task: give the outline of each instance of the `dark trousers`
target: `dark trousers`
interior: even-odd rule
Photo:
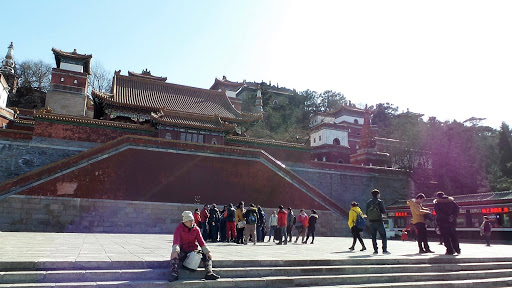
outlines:
[[[444,244],[446,248],[446,253],[448,254],[452,254],[455,252],[460,253],[460,250],[459,243],[456,231],[456,227],[453,225],[440,225],[439,227],[441,235],[442,235]]]
[[[305,242],[307,242],[310,236],[312,236],[312,240],[311,244],[312,243],[314,242],[315,234],[316,227],[314,226],[309,226],[307,231],[307,236]]]
[[[246,229],[242,228],[238,228],[237,226],[236,233],[236,237],[237,235],[236,242],[236,243],[241,244],[243,244],[244,240],[244,230]]]
[[[378,232],[381,238],[382,242],[382,249],[383,251],[387,251],[387,242],[386,231],[383,222],[379,221],[377,222],[370,222],[370,234],[371,234],[374,251],[378,251],[377,238],[376,240],[377,232]]]
[[[487,246],[490,246],[490,241],[491,233],[489,232],[484,232],[484,236]]]
[[[288,238],[286,232],[286,227],[278,227],[277,229],[279,232],[278,238],[279,242],[277,243],[282,243],[284,238],[284,244],[287,244],[288,240]]]
[[[363,249],[366,249],[365,245],[361,236],[361,234],[362,230],[356,226],[355,225],[351,228],[352,238],[353,236],[353,241],[352,248],[354,248],[357,242],[358,241],[359,241]]]
[[[286,229],[287,237],[290,239],[287,241],[291,242],[292,240],[292,235],[293,225],[289,226],[287,226]]]
[[[211,223],[209,228],[210,232],[210,238],[212,242],[216,242],[218,241],[219,227],[218,222],[217,224],[216,222],[214,226],[213,223]]]
[[[417,239],[419,250],[428,251],[430,251],[429,245],[428,244],[427,231],[425,223],[419,222],[414,224],[416,228],[417,232]]]
[[[220,236],[220,241],[225,243],[227,235],[226,226],[226,222],[227,221],[221,220],[219,228]]]
[[[202,236],[205,241],[207,241],[209,238],[208,228],[207,228],[208,226],[206,222],[201,222]]]

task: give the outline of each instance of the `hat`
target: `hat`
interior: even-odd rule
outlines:
[[[182,214],[183,218],[183,222],[185,222],[189,221],[194,220],[194,219],[193,215],[191,211],[184,211]]]

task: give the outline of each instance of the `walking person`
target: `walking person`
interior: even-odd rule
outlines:
[[[427,235],[427,231],[425,221],[425,215],[429,215],[430,213],[429,209],[422,206],[422,204],[426,198],[424,194],[422,192],[416,196],[416,198],[408,201],[407,204],[410,208],[412,216],[412,223],[415,227],[417,232],[417,240],[420,254],[427,253],[434,253],[430,248],[428,242]]]
[[[231,202],[228,206],[226,216],[226,242],[234,242],[237,236],[236,231],[236,219],[235,214],[236,212],[234,208],[232,203]]]
[[[244,203],[245,202],[241,201],[238,206],[237,210],[235,212],[235,217],[237,228],[236,232],[237,238],[236,243],[239,244],[243,244],[244,240],[244,231],[245,225],[246,225],[244,216],[245,210]]]
[[[208,226],[207,224],[209,216],[209,205],[207,204],[206,203],[200,213],[201,223],[201,230],[203,239],[206,241],[208,240]]]
[[[301,242],[302,243],[304,243],[304,240],[307,227],[308,223],[308,217],[304,209],[302,209],[301,208],[300,213],[297,218],[297,222],[295,226],[298,232],[298,234],[294,243],[297,243],[300,236],[302,237]]]
[[[293,228],[296,223],[296,218],[293,212],[291,207],[288,207],[287,222],[287,226],[286,231],[288,239],[289,238],[288,242],[291,242],[292,240],[292,234]]]
[[[452,197],[448,197],[445,193],[440,191],[436,193],[437,199],[434,200],[434,207],[436,214],[436,218],[443,241],[446,248],[446,255],[453,255],[456,253],[460,255],[461,252],[457,235],[456,227],[457,225],[457,219],[459,212],[459,207],[456,203]]]
[[[257,209],[258,217],[256,230],[257,234],[257,242],[263,242],[264,240],[264,233],[266,222],[266,217],[265,213],[262,209],[261,206],[258,206]]]
[[[220,212],[217,208],[216,204],[212,204],[211,209],[210,207],[209,214],[208,223],[210,234],[210,238],[213,243],[217,242],[219,237],[220,214]]]
[[[278,217],[278,228],[279,234],[278,238],[279,242],[275,244],[279,245],[283,245],[283,237],[284,239],[284,245],[287,245],[288,241],[287,242],[288,238],[286,234],[287,220],[287,213],[284,209],[283,205],[280,205],[279,208],[277,215]]]
[[[483,217],[484,221],[480,227],[480,235],[484,237],[486,242],[486,246],[491,246],[490,243],[490,239],[492,227],[491,223],[489,220],[487,215],[486,215],[484,216]]]
[[[309,218],[308,222],[307,235],[306,239],[303,243],[303,244],[307,244],[307,242],[310,236],[312,237],[311,243],[309,244],[314,244],[315,232],[316,228],[316,224],[318,220],[318,215],[316,211],[317,210],[312,209]]]
[[[192,211],[185,211],[182,213],[183,221],[176,228],[174,232],[170,265],[171,265],[169,283],[178,280],[178,265],[183,263],[187,257],[188,254],[192,252],[199,253],[202,255],[202,261],[205,267],[206,273],[204,280],[215,280],[221,277],[212,272],[212,257],[210,251],[205,242],[198,227],[194,224],[194,217]],[[199,251],[197,245],[199,244],[201,251]]]
[[[274,236],[274,240],[275,242],[276,238],[274,235],[275,231],[276,232],[278,225],[277,227],[278,221],[278,217],[275,210],[274,212],[273,210],[272,214],[269,219],[269,222],[270,230],[268,243],[271,239],[273,235]]]
[[[377,188],[371,191],[372,199],[367,202],[366,208],[366,212],[367,218],[370,223],[370,231],[372,238],[372,242],[374,250],[374,254],[378,254],[378,248],[376,236],[378,232],[382,242],[382,251],[384,254],[388,254],[387,245],[387,237],[386,232],[383,221],[382,214],[386,214],[385,207],[383,201],[379,199],[380,197],[380,192]]]
[[[247,245],[249,241],[251,236],[255,246],[257,241],[256,232],[256,227],[258,220],[258,212],[254,204],[252,202],[244,214],[244,217],[246,221],[246,224],[244,234],[244,244]]]
[[[353,241],[352,246],[348,249],[350,250],[354,250],[358,239],[360,243],[362,247],[363,248],[359,251],[364,251],[367,249],[366,248],[360,233],[364,230],[360,228],[356,225],[356,223],[358,216],[362,217],[364,220],[364,215],[357,202],[353,201],[351,204],[351,208],[349,212],[349,217],[348,224],[350,228],[353,239]]]
[[[220,241],[222,242],[226,242],[227,231],[226,228],[226,222],[228,206],[226,205],[225,204],[222,211],[220,211],[220,225],[219,223]]]

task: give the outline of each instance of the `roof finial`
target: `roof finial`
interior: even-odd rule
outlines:
[[[75,54],[77,54],[77,52],[76,48],[75,48],[72,53]]]

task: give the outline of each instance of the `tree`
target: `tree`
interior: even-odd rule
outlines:
[[[376,125],[378,128],[378,136],[384,138],[390,138],[390,131],[392,124],[392,119],[396,116],[398,111],[398,107],[392,104],[388,103],[380,103],[375,106],[375,111],[372,116],[371,123],[372,125]]]
[[[27,60],[16,65],[16,71],[15,71],[20,87],[32,88],[40,91],[47,92],[50,88],[50,83],[52,67],[51,65],[40,60],[39,61]]]
[[[501,126],[500,130],[498,134],[498,140],[499,162],[499,168],[502,174],[506,177],[512,177],[512,139],[509,127],[504,121]]]
[[[338,92],[330,90],[325,90],[325,91],[318,95],[319,101],[318,103],[320,111],[325,112],[333,111],[341,107],[346,101],[346,99],[344,95]]]
[[[113,73],[104,68],[100,61],[95,61],[91,66],[91,74],[88,79],[89,85],[89,94],[93,90],[100,92],[104,92],[109,93],[111,92],[112,84],[112,78]]]

